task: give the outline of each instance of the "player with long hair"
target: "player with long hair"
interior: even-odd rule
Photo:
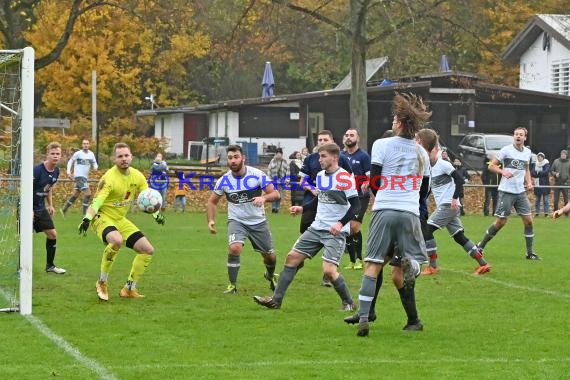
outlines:
[[[415,299],[415,278],[419,271],[419,263],[428,262],[419,217],[419,199],[427,194],[429,187],[429,158],[425,149],[416,143],[415,135],[431,115],[421,98],[414,95],[397,93],[394,99],[392,108],[394,116],[392,126],[395,136],[378,140],[374,143],[371,153],[370,189],[376,197],[373,208],[369,229],[363,279],[359,293],[360,307],[358,313],[359,319],[357,336],[369,336],[369,312],[375,293],[377,278],[397,245],[402,260],[394,260],[394,272],[395,282],[399,279],[402,285],[398,290],[408,318],[407,324],[403,328],[407,331],[422,330],[423,326],[418,316]]]

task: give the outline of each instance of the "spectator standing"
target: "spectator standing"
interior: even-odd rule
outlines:
[[[470,179],[467,169],[463,167],[461,161],[457,158],[453,160],[453,166],[455,170],[459,176],[463,181],[463,184],[469,183]],[[461,186],[459,195],[460,211],[460,215],[463,216],[465,215],[464,192],[463,186]]]
[[[178,183],[175,189],[174,195],[175,195],[174,206],[174,210],[175,212],[180,208],[181,213],[185,212],[186,205],[187,201],[186,197],[190,189],[187,183]]]
[[[497,206],[498,192],[498,185],[500,181],[501,177],[500,173],[496,173],[492,172],[487,168],[490,162],[485,163],[482,173],[481,178],[483,185],[485,185],[485,198],[483,206],[483,212],[484,216],[489,216],[489,206],[491,206],[491,210],[490,214],[493,215],[495,211]]]
[[[544,153],[540,152],[537,155],[537,159],[535,163],[531,164],[531,176],[534,180],[535,208],[535,216],[538,217],[540,213],[540,208],[541,200],[542,198],[544,216],[548,218],[549,210],[549,194],[550,196],[549,179],[550,163],[545,157]]]
[[[268,165],[267,174],[270,178],[274,180],[275,185],[280,195],[279,199],[272,201],[272,213],[278,213],[280,209],[281,204],[281,200],[284,195],[284,189],[282,185],[283,178],[289,175],[289,165],[286,159],[283,158],[283,151],[281,148],[277,148],[276,152],[273,158]]]
[[[153,162],[150,169],[153,181],[152,182],[156,187],[152,187],[159,191],[162,197],[162,205],[161,210],[164,211],[166,207],[166,203],[167,199],[166,195],[168,186],[168,175],[167,171],[169,170],[166,161],[163,160],[163,156],[161,153],[157,153]]]
[[[442,159],[446,161],[451,162],[450,158],[449,157],[448,153],[446,149],[442,149],[441,156]]]
[[[559,158],[555,159],[550,169],[550,173],[554,176],[554,186],[567,186],[570,180],[570,161],[568,158],[568,150],[561,150]],[[568,189],[564,188],[556,187],[554,189],[554,202],[553,207],[555,211],[559,209],[559,202],[560,194],[562,194],[563,200],[563,207],[568,201]]]
[[[298,187],[301,182],[300,171],[303,164],[301,157],[301,152],[295,150],[289,157],[290,161],[289,166],[289,174],[291,178],[291,206],[302,206],[303,202],[304,191]]]

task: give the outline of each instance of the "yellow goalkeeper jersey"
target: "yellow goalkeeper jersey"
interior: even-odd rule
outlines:
[[[148,184],[146,179],[140,171],[131,167],[126,175],[122,174],[116,166],[112,166],[101,178],[98,184],[97,192],[93,200],[93,204],[101,204],[98,212],[116,220],[123,218],[128,212],[136,194],[147,188]]]

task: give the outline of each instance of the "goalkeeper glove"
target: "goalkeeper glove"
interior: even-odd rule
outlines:
[[[153,214],[153,216],[156,222],[160,225],[164,225],[165,223],[165,219],[166,219],[164,215],[159,211],[157,211],[157,212]]]
[[[84,217],[82,223],[81,222],[78,228],[79,234],[80,235],[86,236],[87,231],[90,225],[91,220],[87,217]]]

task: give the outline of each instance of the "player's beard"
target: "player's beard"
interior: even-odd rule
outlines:
[[[242,170],[244,166],[244,162],[243,159],[240,163],[233,165],[228,166],[234,175],[239,175]]]
[[[348,140],[343,144],[347,147],[351,148],[355,146],[356,146],[356,141],[352,141]]]

